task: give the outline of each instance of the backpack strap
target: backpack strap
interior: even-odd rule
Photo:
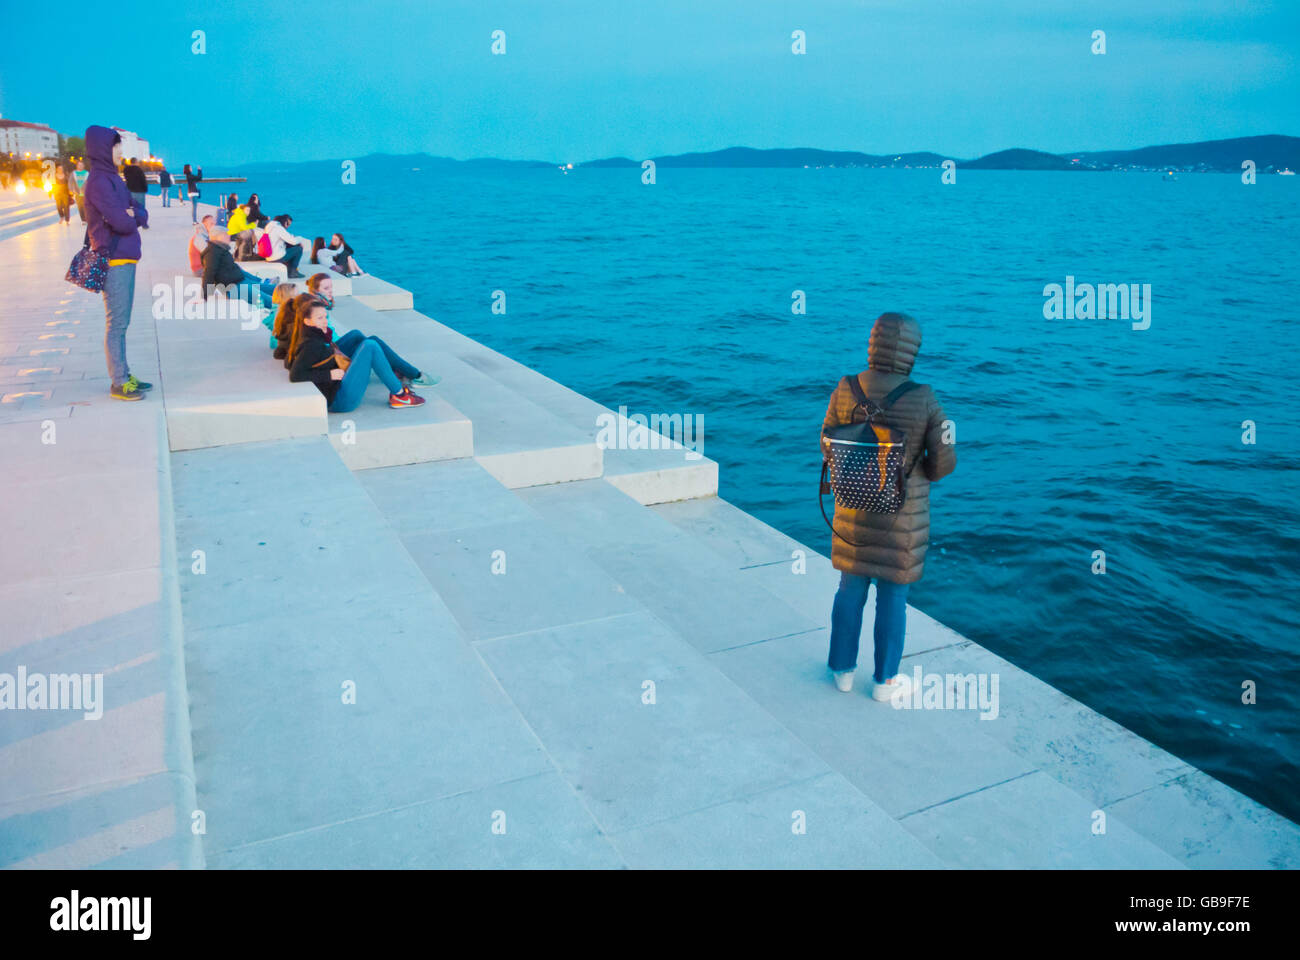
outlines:
[[[908,380],[894,388],[883,400],[881,405],[882,409],[887,409],[893,405],[901,396],[913,389],[919,387],[919,384]]]
[[[845,377],[859,407],[863,408],[869,422],[885,410],[890,408],[898,399],[911,390],[916,388],[920,385],[910,380],[905,381],[897,386],[887,394],[879,405],[870,400],[866,395],[863,389],[858,375],[851,375]]]

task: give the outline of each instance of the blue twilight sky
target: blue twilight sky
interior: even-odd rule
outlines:
[[[169,164],[196,160],[212,167],[247,161],[346,158],[381,152],[577,161],[615,155],[636,157],[733,146],[853,149],[881,153],[928,149],[964,159],[1015,145],[1064,152],[1274,133],[1296,134],[1300,0],[555,0],[427,0],[420,2],[229,0],[201,4],[82,3],[0,0],[0,21],[7,27],[0,70],[0,114],[79,134],[91,122],[137,130]],[[1090,54],[1092,30],[1106,30],[1107,55]],[[506,31],[506,55],[491,56],[491,32]],[[807,55],[792,55],[790,34],[806,31]],[[191,31],[206,31],[206,55],[191,53]]]

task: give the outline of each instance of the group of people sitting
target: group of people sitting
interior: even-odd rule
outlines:
[[[425,373],[401,357],[383,340],[355,329],[336,337],[328,316],[334,307],[332,274],[320,271],[306,279],[306,291],[300,293],[296,284],[257,277],[239,265],[239,261],[261,260],[286,264],[289,278],[301,279],[303,274],[297,270],[308,241],[289,232],[293,217],[284,215],[268,219],[261,216],[259,198],[253,193],[243,205],[232,196],[224,226],[210,213],[196,225],[188,246],[190,265],[195,275],[202,277],[204,299],[220,288],[268,311],[262,322],[270,333],[270,345],[274,358],[283,362],[292,382],[313,382],[326,399],[329,412],[350,412],[359,406],[373,373],[388,388],[390,408],[416,407],[426,403],[410,387],[435,385],[441,378]],[[336,232],[328,248],[319,236],[311,246],[311,264],[326,265],[347,276],[360,275],[351,247]]]
[[[270,331],[270,346],[274,358],[282,361],[292,382],[313,382],[325,398],[330,412],[350,412],[360,404],[373,374],[388,388],[390,409],[420,406],[426,401],[411,390],[411,386],[431,386],[439,382],[439,377],[424,372],[404,359],[380,338],[355,329],[336,337],[328,315],[334,307],[332,278],[327,272],[313,274],[307,281],[307,291],[298,294],[295,284],[281,282],[271,294],[279,309],[263,321]]]
[[[270,218],[262,214],[258,194],[251,194],[247,202],[241,204],[236,194],[230,194],[225,205],[224,226],[232,241],[234,259],[243,261],[262,260],[285,264],[290,278],[301,278],[299,268],[305,258],[311,265],[320,265],[349,277],[364,275],[356,263],[353,250],[340,233],[333,233],[328,244],[319,236],[312,240],[292,234],[293,216],[283,214]]]

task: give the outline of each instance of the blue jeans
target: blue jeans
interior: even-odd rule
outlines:
[[[367,336],[355,329],[335,339],[335,344],[341,352],[351,358],[359,346],[367,340],[374,341],[380,347],[393,371],[398,377],[412,380],[419,376],[420,371],[395,352],[380,338],[376,336]]]
[[[842,571],[840,584],[833,603],[830,649],[828,664],[834,672],[852,670],[856,667],[863,614],[871,579]],[[905,640],[907,584],[897,584],[876,578],[877,592],[874,625],[875,654],[873,679],[880,684],[897,675]]]
[[[199,197],[196,195],[191,198],[192,212],[192,223],[198,223],[197,212],[197,204]]]
[[[170,207],[170,186],[161,188],[162,207]]]
[[[390,394],[401,393],[402,385],[389,363],[382,348],[373,340],[364,340],[356,349],[351,358],[351,362],[328,409],[332,412],[348,412],[355,409],[360,403],[368,386],[372,371],[388,387]]]
[[[269,309],[274,309],[273,296],[274,289],[278,285],[276,280],[271,278],[264,279],[241,269],[242,283],[248,285],[249,292],[246,299],[253,304],[253,291],[257,291],[260,295],[260,299],[263,306]]]
[[[146,207],[147,192],[132,192],[130,194],[135,201],[139,203],[141,207]]]
[[[105,351],[108,371],[114,387],[120,387],[131,376],[126,357],[125,338],[130,321],[135,285],[136,263],[109,266],[102,294],[106,309]]]

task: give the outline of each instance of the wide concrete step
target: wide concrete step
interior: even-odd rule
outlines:
[[[713,667],[726,675],[829,765],[952,866],[1071,865],[1101,867],[1177,866],[1166,852],[1113,818],[1109,835],[1120,842],[1091,846],[1087,815],[1098,803],[1043,771],[1038,763],[990,737],[976,710],[897,710],[862,693],[847,698],[832,687],[826,667],[829,611],[834,590],[823,559],[761,523],[741,524],[736,512],[715,511],[707,533],[699,522],[678,527],[660,514],[681,512],[698,520],[716,498],[646,508],[603,480],[531,489],[517,494],[635,599],[705,654]],[[941,653],[963,639],[915,610],[910,613],[907,671],[922,658],[927,672],[944,672],[955,664]],[[1013,830],[1004,823],[984,823],[988,806],[964,798],[991,790],[1032,800],[1031,813],[1016,819]],[[863,634],[868,639],[861,659],[864,683],[870,661],[871,613],[868,609]],[[1079,815],[1075,831],[1061,817],[1062,808]],[[805,603],[789,604],[797,591],[808,594]]]
[[[171,450],[182,450],[328,434],[340,457],[353,470],[473,455],[473,430],[469,419],[434,391],[426,390],[425,406],[395,410],[388,407],[388,390],[374,377],[359,408],[348,413],[328,414],[324,398],[312,383],[291,383],[282,363],[272,356],[267,328],[257,319],[262,313],[213,297],[213,316],[200,318],[166,317],[157,320],[156,329]],[[161,279],[173,303],[178,299],[175,282],[163,269],[151,270],[150,279]],[[186,279],[178,296],[189,297],[184,285],[198,282]]]
[[[205,853],[211,867],[487,867],[619,865],[580,801],[560,784],[547,757],[523,719],[470,646],[450,612],[330,444],[323,437],[184,452],[173,455],[176,525],[199,807],[206,813]],[[502,845],[490,829],[494,810],[508,811],[511,843]]]
[[[509,489],[592,478],[602,474],[602,452],[592,437],[441,349],[436,334],[426,326],[391,320],[395,313],[376,311],[350,297],[337,300],[330,319],[338,335],[356,328],[367,334],[380,336],[403,357],[443,378],[436,386],[419,390],[425,397],[442,397],[473,423],[475,460]]]
[[[1283,865],[1300,866],[1300,827],[1271,811],[969,639],[909,606],[903,671],[911,676],[919,665],[926,676],[1000,678],[997,716],[973,724],[985,735],[1125,825],[1185,865],[1198,868],[1258,868]],[[652,512],[707,548],[715,558],[807,614],[827,620],[839,575],[825,558],[722,499],[715,497],[655,506]],[[864,616],[860,673],[870,668],[874,586]],[[804,644],[806,657],[824,662],[828,637],[825,629]],[[825,685],[824,670],[806,678],[810,695],[817,684]],[[1014,789],[1036,788],[1033,780]]]
[[[0,497],[0,522],[15,545],[0,558],[0,606],[7,612],[0,636],[0,674],[48,678],[51,690],[77,691],[73,709],[3,710],[0,743],[0,868],[47,869],[201,867],[201,848],[191,829],[195,798],[172,535],[169,467],[160,412],[141,403],[121,410],[83,399],[75,417],[58,418],[57,444],[32,444],[29,423],[0,424],[0,458],[10,474],[4,497]],[[79,680],[69,689],[57,677]],[[84,689],[94,703],[79,698]]]
[[[567,785],[579,795],[625,864],[646,867],[942,866],[942,861],[727,679],[674,625],[653,614],[574,539],[531,505],[545,493],[599,485],[644,511],[600,480],[508,491],[477,463],[463,460],[370,471],[356,475],[543,744]],[[791,830],[793,811],[801,811],[817,826],[800,835]]]
[[[438,347],[540,407],[603,446],[603,476],[639,502],[648,504],[715,495],[718,488],[718,463],[703,455],[704,439],[703,422],[695,413],[688,422],[685,413],[675,427],[676,439],[650,427],[659,425],[650,418],[672,412],[643,411],[650,425],[632,422],[620,411],[613,411],[528,367],[465,336],[451,328],[412,311],[391,313],[393,321],[404,321],[424,330]]]

